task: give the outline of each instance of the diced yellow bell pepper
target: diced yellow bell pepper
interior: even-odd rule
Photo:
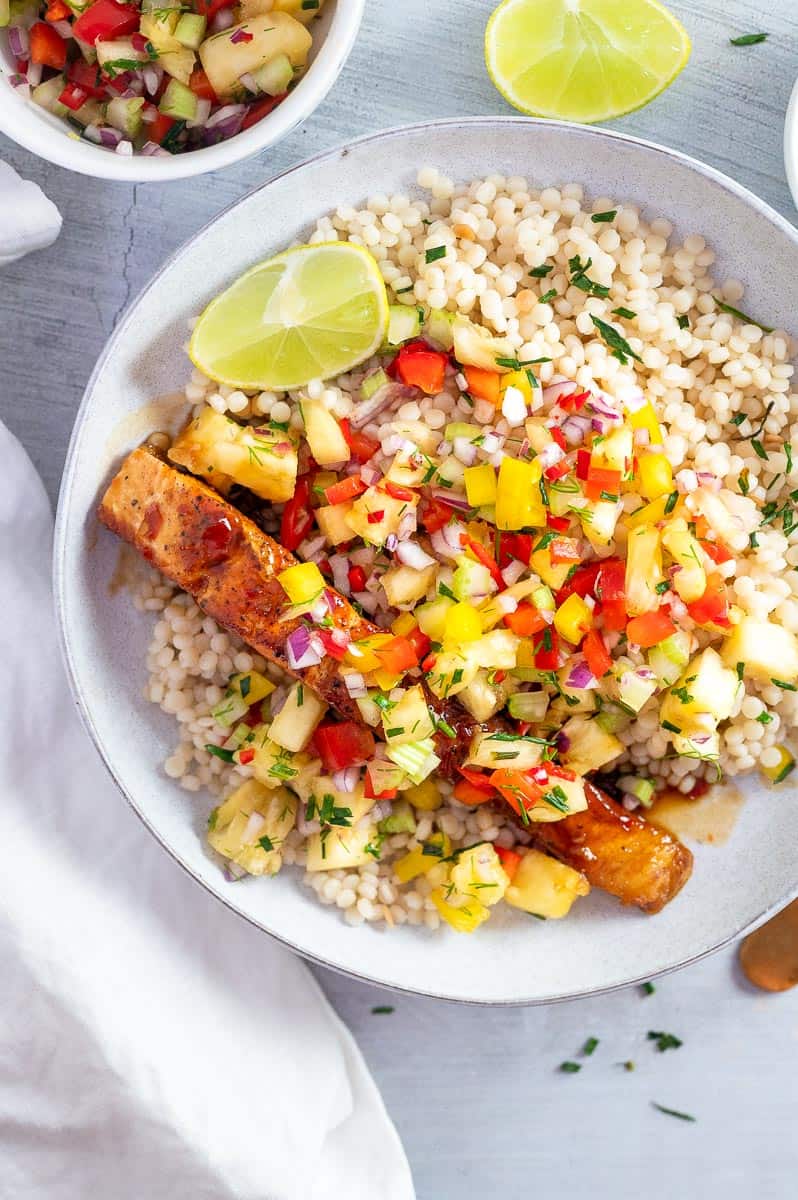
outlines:
[[[493,466],[487,463],[481,465],[466,468],[464,472],[464,482],[468,501],[471,506],[477,508],[491,505],[495,503],[497,489],[496,474]]]
[[[325,588],[325,582],[319,568],[315,562],[298,563],[286,569],[276,577],[293,604],[301,604],[310,602]]]
[[[629,421],[634,429],[647,429],[650,436],[650,446],[660,446],[663,442],[663,435],[653,406],[649,400],[642,407],[634,412],[629,412]]]
[[[577,645],[592,626],[593,620],[592,611],[583,599],[575,593],[567,598],[555,613],[554,622],[555,627],[560,635],[573,645]]]
[[[381,647],[392,641],[395,634],[376,634],[349,644],[344,659],[345,665],[350,666],[362,673],[368,673],[379,669],[381,664],[376,652]]]
[[[442,805],[442,796],[437,786],[431,778],[428,778],[421,783],[403,791],[402,795],[419,811],[435,811]]]
[[[406,636],[416,628],[418,623],[411,613],[405,612],[399,615],[393,622],[391,626],[392,632],[397,636]]]
[[[419,626],[423,632],[434,642],[441,643],[444,637],[446,614],[455,602],[447,597],[439,597],[439,598],[419,606],[415,611]]]
[[[668,500],[668,496],[662,496],[643,505],[629,514],[624,516],[623,520],[629,530],[644,525],[655,525],[665,517],[665,510]]]
[[[502,459],[499,472],[496,501],[496,527],[503,530],[516,530],[545,525],[546,513],[539,487],[542,471],[538,460],[527,462],[507,456]]]
[[[643,452],[638,459],[638,476],[639,490],[649,501],[673,492],[673,474],[670,462],[663,453],[655,452]]]
[[[410,851],[399,859],[393,864],[394,874],[401,883],[406,883],[422,874],[426,874],[439,864],[442,858],[448,857],[451,852],[451,842],[447,834],[441,833],[432,834],[425,844]]]
[[[455,907],[446,900],[446,891],[442,888],[436,888],[431,892],[430,897],[440,916],[457,932],[466,933],[473,932],[490,917],[490,910],[478,901],[470,898],[463,907]]]
[[[775,748],[779,751],[780,757],[779,763],[772,767],[761,766],[760,769],[764,776],[774,783],[780,783],[795,769],[795,759],[788,749],[784,745],[779,745]]]
[[[391,673],[381,667],[371,673],[369,682],[384,692],[388,692],[392,690],[401,683],[403,676]]]
[[[229,687],[234,689],[250,706],[255,704],[269,695],[275,690],[275,684],[258,671],[252,670],[232,676],[229,681]]]
[[[476,608],[465,602],[458,602],[450,607],[446,612],[444,628],[444,643],[453,646],[466,642],[471,642],[481,637],[483,631],[481,618]]]

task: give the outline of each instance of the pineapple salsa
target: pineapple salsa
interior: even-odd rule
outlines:
[[[349,239],[374,249],[392,301],[381,351],[349,374],[287,392],[240,390],[195,373],[187,389],[194,418],[168,449],[168,457],[244,507],[299,560],[279,574],[282,618],[303,618],[286,642],[292,681],[203,614],[192,600],[153,574],[137,602],[160,613],[150,653],[148,695],[181,722],[181,742],[165,769],[192,791],[206,785],[223,797],[211,816],[208,838],[234,877],[276,873],[284,863],[300,865],[320,901],[342,907],[348,919],[477,929],[501,902],[539,917],[561,918],[590,887],[583,873],[539,850],[541,828],[587,811],[586,781],[598,776],[628,811],[647,809],[665,783],[695,795],[713,781],[757,766],[775,783],[787,778],[794,760],[781,739],[795,723],[798,660],[796,480],[791,446],[798,398],[789,395],[788,338],[754,324],[707,275],[712,256],[696,236],[672,250],[663,221],[646,225],[636,209],[603,201],[583,207],[580,187],[535,191],[526,181],[493,177],[458,189],[429,170],[432,203],[384,197],[321,221],[312,242]],[[302,671],[332,660],[356,715],[343,721],[302,679]],[[337,619],[335,593],[345,596],[379,631],[355,640]],[[446,714],[461,705],[475,730],[465,742]],[[454,780],[442,762],[450,738],[458,754]]]
[[[165,0],[0,0],[0,27],[8,25],[8,41],[18,67],[10,82],[43,108],[68,122],[81,137],[120,154],[140,153],[153,156],[179,153],[225,140],[259,122],[281,102],[302,74],[312,42],[310,26],[325,0]]]

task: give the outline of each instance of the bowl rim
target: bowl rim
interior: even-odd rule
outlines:
[[[798,78],[791,91],[786,111],[783,138],[783,156],[786,176],[794,206],[798,209]]]
[[[678,161],[726,190],[760,213],[798,246],[798,229],[754,193],[720,171],[680,151],[622,132],[569,122],[509,115],[438,119],[397,126],[356,138],[310,157],[274,175],[222,209],[168,256],[156,273],[132,299],[105,344],[89,378],[72,429],[58,497],[52,553],[53,585],[59,644],[72,695],[81,718],[108,773],[139,819],[164,849],[189,876],[229,910],[304,959],[352,979],[392,992],[476,1007],[497,1008],[534,1007],[613,993],[675,972],[704,959],[762,925],[798,896],[798,877],[787,894],[779,897],[752,919],[736,926],[722,939],[664,967],[625,980],[560,995],[487,999],[460,996],[383,981],[326,959],[321,953],[298,948],[286,937],[266,927],[201,878],[191,865],[164,839],[118,776],[105,750],[81,688],[73,658],[65,605],[65,557],[70,496],[77,467],[77,449],[91,396],[97,380],[125,332],[139,301],[159,284],[161,276],[221,218],[275,182],[313,165],[337,158],[352,147],[402,137],[409,133],[430,133],[442,128],[529,126],[542,126],[634,145]]]
[[[352,50],[362,22],[366,0],[337,0],[329,26],[308,71],[295,91],[266,118],[249,129],[215,145],[168,157],[116,154],[77,137],[66,126],[63,133],[53,128],[44,112],[37,111],[32,101],[16,94],[0,61],[0,131],[25,150],[60,167],[91,177],[131,183],[161,183],[211,173],[251,157],[281,141],[319,107],[339,77]]]

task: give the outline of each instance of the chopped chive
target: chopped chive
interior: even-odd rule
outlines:
[[[771,678],[770,682],[775,686],[783,690],[794,692],[798,691],[798,688],[795,684],[775,678]]]
[[[679,495],[678,491],[674,491],[669,494],[666,502],[664,510],[665,515],[669,515],[674,509],[678,501]]]
[[[602,212],[591,214],[591,221],[594,223],[609,223],[617,216],[617,210],[609,210]]]
[[[769,456],[759,440],[752,437],[751,442],[752,447],[759,458],[763,460],[767,460]]]
[[[425,260],[427,264],[431,263],[445,257],[447,249],[445,245],[442,245],[425,250]]]
[[[736,667],[736,672],[738,680],[742,681],[744,676],[745,664],[744,662],[737,662]]]
[[[756,721],[762,725],[766,725],[772,722],[774,718],[769,712],[764,711],[757,716]]]
[[[768,34],[764,32],[750,33],[728,39],[733,46],[742,47],[759,44],[767,40]]]
[[[234,763],[234,754],[231,750],[211,744],[206,744],[205,749],[207,752],[223,761],[230,763]]]
[[[414,285],[412,283],[400,289],[395,289],[395,295],[401,295],[410,292],[414,290]]]
[[[261,847],[263,849],[268,852],[273,850],[274,846],[272,840],[266,835],[265,835],[258,839],[258,843]]]
[[[600,334],[614,356],[623,364],[627,363],[630,357],[642,363],[640,356],[634,351],[626,340],[614,327],[591,314],[591,321]]]
[[[672,1109],[653,1101],[651,1103],[654,1108],[663,1114],[671,1116],[687,1122],[695,1122],[696,1118],[690,1114],[677,1110]]]
[[[657,594],[661,595],[668,591],[670,586],[669,582],[665,580],[656,585],[655,590]]]
[[[619,307],[612,310],[613,314],[626,319],[633,319],[637,316],[636,312],[624,307]]]
[[[666,720],[661,722],[662,727],[673,733],[680,734],[682,732],[681,728],[670,722]]]
[[[581,1064],[571,1061],[565,1061],[560,1064],[559,1068],[560,1072],[573,1074],[579,1072],[581,1069]]]
[[[738,478],[738,484],[741,494],[745,496],[748,495],[750,485],[749,482],[749,473],[747,467],[740,475]]]
[[[543,278],[549,275],[552,271],[554,269],[553,264],[544,264],[544,265],[533,268],[528,272],[528,276],[535,278]]]
[[[752,532],[749,536],[749,547],[752,549],[757,549],[759,546],[758,539],[756,533]]]
[[[558,295],[556,289],[551,289],[540,297],[540,303],[548,303],[552,299]]]
[[[740,426],[746,419],[747,414],[740,412],[730,419],[730,424],[736,426]]]
[[[716,297],[712,296],[721,311],[747,323],[755,325],[761,329],[764,333],[773,333],[773,327],[766,326],[752,318],[740,310]]]
[[[680,1048],[683,1044],[682,1040],[670,1033],[659,1031],[648,1031],[647,1035],[648,1039],[655,1042],[656,1048],[659,1052],[664,1052],[670,1049]]]
[[[680,329],[689,329],[689,319],[686,314],[682,314],[677,317],[677,323]]]
[[[378,1005],[371,1008],[372,1015],[385,1015],[393,1013],[396,1009],[390,1005]]]

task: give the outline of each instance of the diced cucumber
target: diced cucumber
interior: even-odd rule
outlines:
[[[676,681],[682,670],[689,660],[691,641],[691,635],[684,631],[678,631],[648,651],[648,659],[649,665],[656,675],[661,686],[670,684]]]
[[[160,13],[166,10],[172,9],[179,10],[182,8],[183,0],[142,0],[141,8],[143,13],[152,12]],[[67,0],[71,7],[76,6],[78,0]],[[88,7],[84,3],[82,7]]]
[[[107,122],[130,138],[135,138],[140,132],[143,124],[142,112],[145,102],[144,98],[140,97],[125,99],[118,97],[109,102],[106,112],[106,118]]]
[[[131,62],[144,63],[149,62],[149,53],[144,49],[137,49],[130,38],[120,38],[111,40],[98,40],[95,47],[97,60],[109,75],[128,70]],[[126,66],[122,66],[123,62]]]
[[[440,760],[434,751],[434,743],[430,737],[416,742],[388,746],[387,755],[396,765],[402,768],[410,779],[413,784],[419,784],[431,774],[439,764]]]
[[[648,778],[632,776],[623,776],[618,779],[618,785],[623,793],[635,797],[643,807],[651,807],[655,788],[654,782]]]
[[[171,78],[164,93],[159,105],[159,111],[164,115],[179,120],[191,121],[196,117],[198,102],[197,97],[190,89],[175,78]]]
[[[211,715],[219,726],[231,726],[245,716],[249,708],[248,701],[241,697],[240,693],[231,693],[225,695],[219,703],[212,709]]]
[[[492,577],[489,568],[465,555],[457,559],[457,565],[452,582],[452,589],[457,599],[463,601],[470,601],[477,597],[482,597],[496,590],[496,584]]]
[[[397,346],[418,336],[422,327],[422,311],[415,307],[403,305],[390,305],[389,310],[389,320],[385,343],[389,346]]]
[[[479,436],[483,433],[482,427],[474,424],[458,421],[447,424],[444,433],[445,440],[452,441],[456,438],[466,438],[471,440]]]
[[[386,373],[381,367],[367,376],[363,381],[361,385],[361,396],[363,400],[370,399],[379,389],[390,382]]]
[[[243,722],[237,725],[224,744],[224,749],[235,750],[241,748],[252,734],[252,729]]]
[[[207,26],[207,17],[193,13],[183,13],[178,21],[174,31],[175,39],[185,47],[197,51],[204,38]]]
[[[287,55],[282,54],[275,57],[253,73],[254,78],[260,91],[271,96],[283,95],[288,89],[294,75],[294,69]]]
[[[519,692],[510,697],[507,704],[507,708],[511,716],[516,720],[533,723],[540,723],[545,717],[549,702],[549,696],[544,690],[536,692]]]
[[[631,718],[629,713],[619,705],[612,702],[604,701],[601,709],[595,718],[596,722],[603,731],[609,734],[614,734],[628,725]]]
[[[381,834],[414,833],[416,829],[416,822],[411,805],[406,801],[398,801],[393,804],[391,813],[376,826]]]
[[[616,666],[616,674],[618,685],[618,697],[621,704],[637,713],[641,710],[657,689],[657,679],[652,669],[644,668],[635,668],[630,660],[626,659],[621,665],[621,670]]]
[[[31,97],[35,103],[54,115],[62,117],[68,113],[67,107],[60,103],[58,98],[64,90],[65,80],[64,75],[59,75],[41,83],[33,89]]]
[[[425,323],[425,332],[429,337],[433,341],[444,350],[448,351],[452,349],[454,343],[453,326],[455,318],[455,314],[446,310],[438,309],[431,309]]]

